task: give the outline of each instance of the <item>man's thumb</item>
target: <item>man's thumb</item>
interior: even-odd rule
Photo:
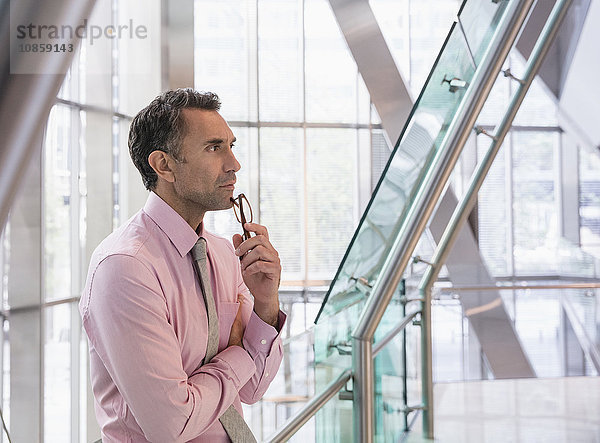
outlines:
[[[239,234],[234,234],[232,238],[232,241],[235,249],[236,248],[242,243],[242,236]]]
[[[244,295],[242,294],[238,294],[238,301],[240,305],[239,306],[234,322],[238,322],[243,325],[242,316],[242,310],[244,298]]]

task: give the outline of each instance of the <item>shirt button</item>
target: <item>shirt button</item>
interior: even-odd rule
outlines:
[[[266,372],[265,376],[268,377],[269,377],[269,372]]]
[[[261,344],[265,345],[267,343],[265,339],[262,339],[261,342]]]

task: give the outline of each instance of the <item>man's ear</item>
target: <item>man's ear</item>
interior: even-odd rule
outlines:
[[[176,180],[172,169],[172,165],[174,161],[168,154],[164,152],[159,150],[155,150],[149,154],[148,158],[148,162],[157,175],[168,182],[172,183]]]

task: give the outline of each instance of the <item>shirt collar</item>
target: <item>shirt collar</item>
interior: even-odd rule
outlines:
[[[168,237],[183,258],[188,253],[197,241],[199,236],[183,218],[167,203],[155,193],[151,191],[149,195],[143,210],[159,227]],[[200,237],[205,232],[202,222],[199,228]]]

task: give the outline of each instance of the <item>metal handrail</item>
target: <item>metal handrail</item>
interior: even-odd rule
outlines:
[[[400,322],[397,326],[390,331],[380,340],[374,344],[372,354],[374,359],[380,351],[396,337],[399,333],[403,331],[406,327],[413,319],[416,315],[421,313],[421,310],[418,310],[406,315]]]
[[[475,291],[498,290],[511,290],[530,289],[534,290],[553,289],[600,289],[600,283],[572,283],[570,284],[561,284],[539,285],[513,285],[477,286],[449,287],[438,288],[442,292],[460,292]]]
[[[412,254],[442,193],[446,183],[474,126],[478,115],[515,40],[534,0],[513,0],[507,5],[507,9],[480,64],[481,69],[477,69],[440,146],[416,194],[400,230],[362,311],[358,324],[352,334],[353,344],[354,400],[354,440],[363,443],[372,443],[374,434],[374,371],[372,357],[372,342],[374,334],[409,262]],[[433,433],[431,380],[432,376],[431,360],[430,299],[422,303],[422,320],[423,396],[424,404],[423,421],[427,436],[431,438]]]
[[[302,409],[286,422],[286,424],[278,431],[265,441],[269,443],[276,443],[285,442],[305,424],[310,418],[341,390],[352,377],[352,373],[351,369],[346,369],[319,394],[312,398]]]

